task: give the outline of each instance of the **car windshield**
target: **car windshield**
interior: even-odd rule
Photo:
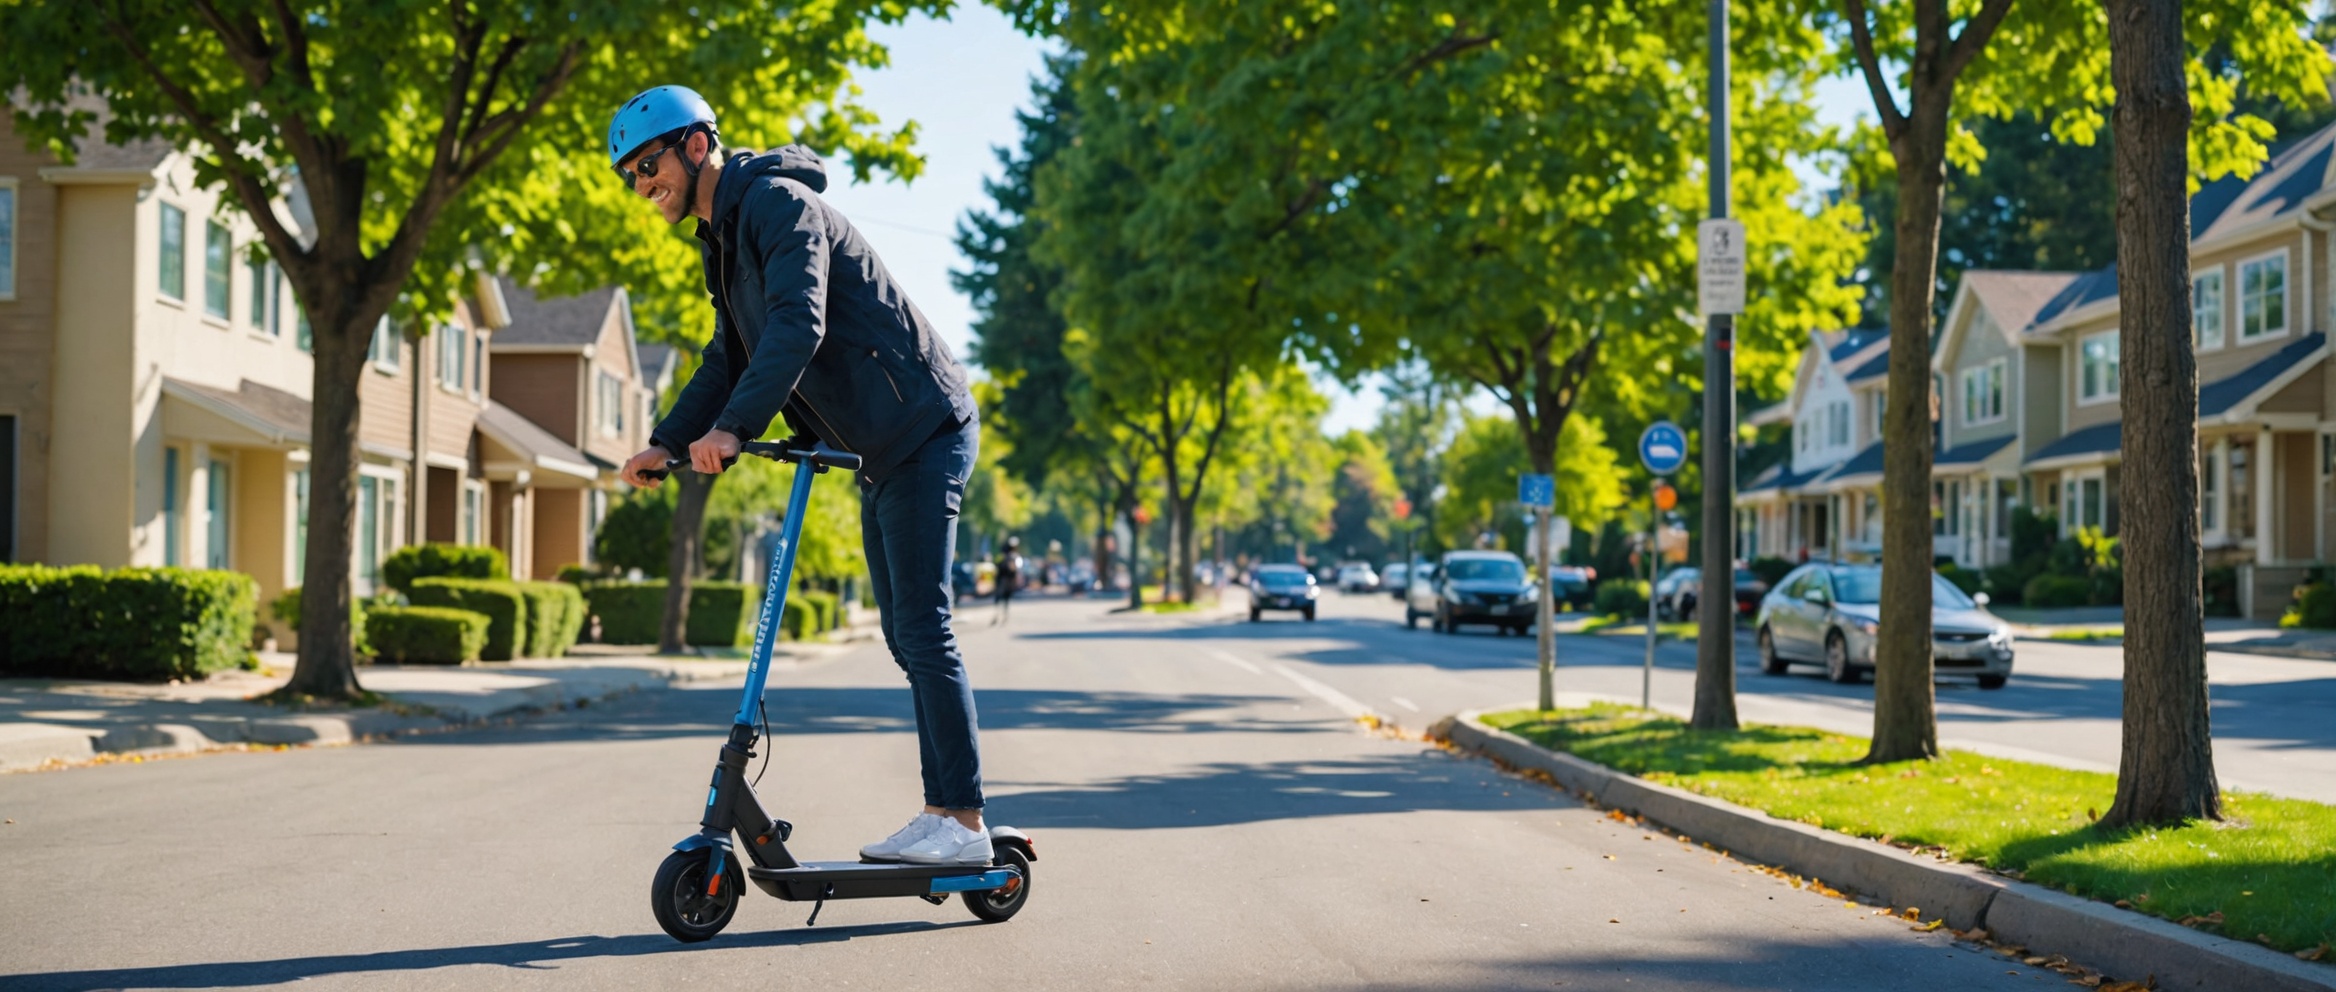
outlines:
[[[1499,559],[1470,559],[1451,560],[1446,566],[1446,575],[1451,579],[1463,581],[1521,581],[1525,575],[1521,562]]]
[[[1879,602],[1881,582],[1881,568],[1874,566],[1835,568],[1831,572],[1837,602],[1848,604],[1875,604]],[[1958,588],[1943,577],[1932,573],[1934,608],[1967,610],[1976,608],[1975,603]]]
[[[1310,577],[1304,571],[1288,568],[1260,569],[1257,576],[1262,583],[1272,585],[1304,585]]]

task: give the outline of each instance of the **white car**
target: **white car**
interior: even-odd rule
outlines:
[[[1342,566],[1338,571],[1336,581],[1342,592],[1351,593],[1373,591],[1379,588],[1379,577],[1368,564],[1356,563]]]
[[[1389,592],[1395,599],[1402,600],[1408,581],[1409,564],[1401,562],[1387,564],[1380,574],[1380,591]]]

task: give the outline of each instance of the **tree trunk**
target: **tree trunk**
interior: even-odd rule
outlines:
[[[673,470],[672,476],[679,487],[672,521],[665,603],[660,625],[659,650],[660,654],[679,654],[686,651],[686,630],[690,593],[695,567],[701,559],[700,547],[703,539],[703,520],[713,485],[718,476],[704,475],[687,468]]]
[[[2126,466],[2148,466],[2152,484],[2120,486],[2119,498],[2127,620],[2121,756],[2116,795],[2101,826],[2110,828],[2223,818],[2211,747],[2208,689],[2202,635],[2197,433],[2198,377],[2192,342],[2186,143],[2192,115],[2185,84],[2186,55],[2180,0],[2107,0],[2113,79],[2117,96],[2113,120],[2120,306],[2122,459]]]
[[[1141,568],[1140,552],[1142,541],[1142,525],[1136,520],[1132,508],[1125,515],[1130,528],[1131,539],[1126,558],[1130,564],[1130,585],[1128,609],[1133,610],[1140,609],[1144,604],[1142,593],[1142,586],[1144,578]]]
[[[1175,526],[1177,549],[1177,581],[1183,601],[1188,604],[1197,602],[1196,554],[1198,547],[1195,513],[1197,498],[1187,499],[1179,497],[1172,500],[1175,507],[1174,515],[1178,522]]]
[[[1884,438],[1882,588],[1876,652],[1874,732],[1867,763],[1936,758],[1937,753],[1931,620],[1933,554],[1930,497],[1933,445],[1931,416],[1930,323],[1946,163],[1944,152],[1953,85],[1938,84],[1917,95],[1904,129],[1891,140],[1899,188],[1895,262],[1891,280],[1890,327]]]
[[[358,471],[359,381],[363,373],[364,349],[354,343],[371,341],[370,322],[361,335],[347,328],[313,327],[313,358],[309,520],[301,601],[302,623],[295,670],[288,691],[329,700],[354,700],[363,693],[354,672],[355,656],[351,617],[351,580]],[[340,308],[318,307],[321,314]]]

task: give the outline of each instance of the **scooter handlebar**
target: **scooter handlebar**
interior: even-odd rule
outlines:
[[[811,465],[820,470],[835,468],[854,472],[863,464],[861,456],[847,451],[788,449],[782,443],[751,441],[741,444],[741,455],[753,455],[777,461],[792,461]],[[665,469],[644,470],[641,474],[652,481],[663,481],[672,471],[689,467],[691,462],[685,458],[667,461]],[[737,460],[733,458],[724,459],[722,464],[727,468]]]

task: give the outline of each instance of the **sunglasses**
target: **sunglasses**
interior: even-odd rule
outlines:
[[[613,167],[628,190],[637,189],[638,180],[644,178],[653,178],[658,175],[657,160],[667,153],[673,151],[679,146],[674,143],[668,143],[663,147],[642,157],[634,169],[628,169],[620,163]]]

